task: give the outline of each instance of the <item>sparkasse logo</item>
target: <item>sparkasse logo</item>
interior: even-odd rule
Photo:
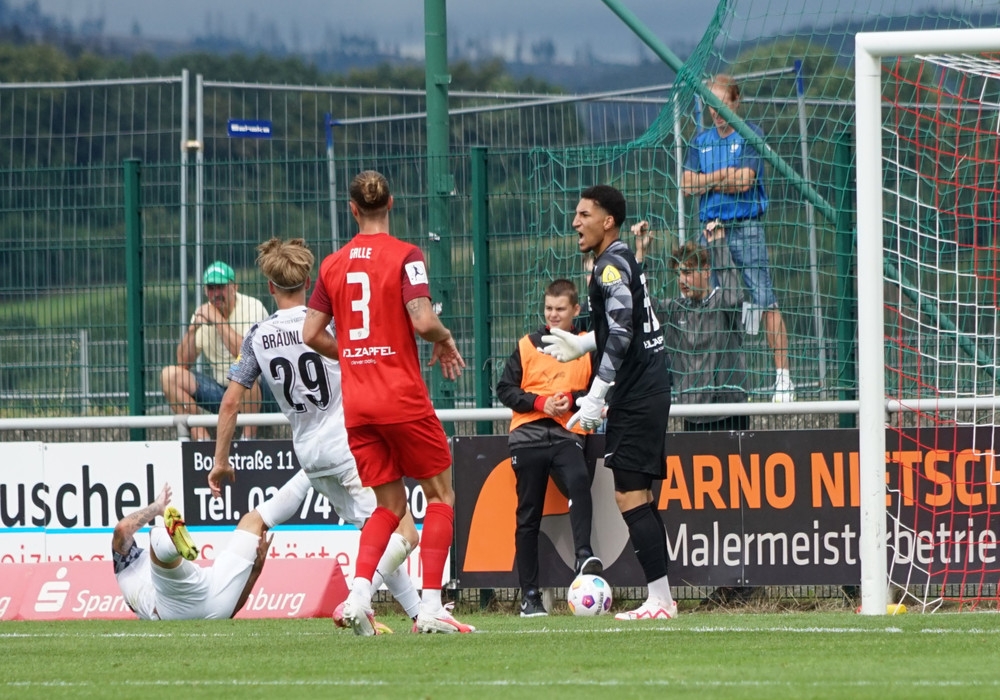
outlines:
[[[57,613],[63,608],[71,585],[69,581],[63,581],[67,574],[67,567],[59,567],[55,575],[57,579],[45,582],[40,589],[34,607],[35,612],[46,613]]]

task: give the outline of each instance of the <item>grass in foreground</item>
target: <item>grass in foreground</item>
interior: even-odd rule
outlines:
[[[158,693],[187,698],[326,697],[418,697],[533,698],[550,695],[579,698],[636,697],[705,698],[982,698],[1000,688],[1000,626],[994,613],[975,613],[866,617],[844,612],[757,614],[727,613],[684,613],[675,621],[624,623],[608,617],[578,618],[563,614],[525,620],[509,615],[465,613],[459,617],[481,630],[473,635],[413,635],[402,616],[383,616],[397,634],[361,639],[325,620],[209,621],[187,622],[9,622],[0,627],[0,698],[125,697]]]

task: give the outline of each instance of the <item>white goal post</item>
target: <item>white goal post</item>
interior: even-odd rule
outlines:
[[[858,33],[855,44],[857,230],[858,350],[860,495],[861,517],[860,529],[861,613],[868,615],[886,615],[889,589],[885,466],[887,414],[883,264],[885,260],[884,235],[890,231],[883,213],[883,59],[931,54],[971,54],[1000,51],[1000,28],[960,30]]]

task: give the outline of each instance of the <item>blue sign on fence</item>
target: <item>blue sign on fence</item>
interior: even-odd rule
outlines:
[[[272,125],[270,121],[266,120],[229,119],[227,129],[229,137],[248,138],[263,138],[267,139],[272,137]]]

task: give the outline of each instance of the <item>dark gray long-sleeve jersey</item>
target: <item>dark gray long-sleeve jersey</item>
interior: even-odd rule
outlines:
[[[661,327],[653,308],[643,272],[632,252],[624,242],[618,239],[609,245],[595,261],[593,274],[588,288],[592,322],[597,348],[596,375],[605,382],[615,382],[607,399],[608,408],[647,396],[670,391],[670,368]]]
[[[664,332],[667,349],[671,356],[674,386],[679,404],[737,403],[746,401],[745,382],[746,366],[743,346],[742,295],[739,273],[732,259],[725,238],[716,238],[709,246],[712,268],[721,283],[701,300],[693,301],[681,296],[670,301],[665,316]],[[698,423],[719,420],[720,416],[687,417],[690,422]]]

